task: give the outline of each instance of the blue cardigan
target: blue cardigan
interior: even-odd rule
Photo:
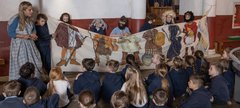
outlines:
[[[189,98],[180,105],[180,108],[212,108],[211,105],[212,107],[210,100],[212,96],[210,92],[206,89],[202,87],[198,89],[194,91],[193,91]]]

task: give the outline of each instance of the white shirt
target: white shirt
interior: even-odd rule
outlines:
[[[59,107],[63,107],[67,105],[69,102],[68,96],[67,93],[67,89],[70,89],[70,83],[68,81],[64,80],[55,80],[57,81],[53,81],[54,86],[58,95],[59,95]]]

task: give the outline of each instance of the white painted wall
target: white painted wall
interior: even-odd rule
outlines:
[[[184,15],[184,13],[188,11],[192,11],[193,12],[195,16],[200,16],[204,13],[202,13],[203,7],[203,0],[180,0],[179,7],[179,13],[180,15]]]
[[[73,19],[82,19],[103,18],[119,18],[123,15],[136,19],[144,19],[146,14],[146,0],[26,0],[31,2],[36,9],[41,11],[41,12],[58,19],[63,12],[67,12],[70,13]],[[18,13],[18,7],[20,3],[25,0],[0,0],[0,5],[1,9],[0,11],[1,15],[0,17],[0,21],[8,21],[11,17],[17,13]]]
[[[240,4],[240,0],[217,0],[216,13],[218,15],[233,15],[233,8],[234,10],[233,6],[234,1],[235,2],[239,2]]]
[[[35,10],[38,10],[39,8],[39,0],[0,0],[0,9],[1,7],[0,12],[0,21],[7,21],[14,15],[18,13],[18,9],[19,5],[22,1],[27,1],[31,2]]]
[[[180,7],[179,12],[180,10],[180,15],[183,15],[186,11],[190,10],[194,12],[195,15],[199,16],[204,15],[202,14],[212,6],[213,7],[210,12],[208,16],[213,17],[217,15],[233,15],[233,3],[236,2],[240,2],[240,0],[180,0]]]
[[[102,18],[119,18],[123,15],[127,16],[125,17],[130,17],[138,19],[143,19],[145,18],[146,8],[146,0],[70,0],[72,1],[66,0],[43,0],[43,5],[42,12],[50,15],[56,18],[59,18],[62,13],[66,12],[70,13],[73,19],[83,19]]]

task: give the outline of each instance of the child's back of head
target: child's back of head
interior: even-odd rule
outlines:
[[[21,89],[21,85],[18,81],[14,80],[12,80],[4,84],[3,89],[3,93],[5,97],[18,96],[19,95],[21,90],[19,89]]]
[[[95,61],[91,58],[85,58],[82,60],[82,64],[84,68],[88,71],[92,71],[94,69],[95,65]]]
[[[176,69],[181,69],[183,64],[183,60],[179,57],[175,57],[173,61],[173,68]]]
[[[137,68],[140,68],[138,64],[136,63],[135,58],[133,54],[128,54],[126,58],[126,63],[133,66]]]
[[[96,105],[94,97],[94,94],[89,90],[84,90],[80,92],[79,97],[78,99],[80,104],[80,108],[94,108]]]
[[[158,106],[164,106],[166,103],[168,99],[168,95],[166,91],[161,89],[158,89],[154,91],[153,94],[152,100],[155,105]]]
[[[194,87],[196,87],[196,89],[197,89],[203,86],[204,84],[204,80],[202,79],[204,79],[201,75],[195,74],[194,74],[190,76],[189,81],[193,82],[191,83],[195,85]],[[190,89],[194,89],[193,88],[189,86]],[[189,83],[188,82],[188,84],[189,84]]]
[[[125,108],[129,105],[129,101],[128,97],[126,93],[122,91],[117,91],[112,95],[111,99],[111,103],[113,107],[114,108]]]
[[[32,86],[33,87],[28,87],[24,93],[24,97],[23,98],[24,102],[27,106],[37,103],[40,99],[40,94],[37,88],[36,88]]]
[[[21,66],[20,71],[19,73],[21,77],[27,79],[33,77],[34,77],[34,75],[35,67],[33,63],[27,62],[25,64]]]
[[[220,59],[220,61],[219,62],[222,67],[224,71],[229,69],[229,61],[226,59]]]
[[[111,60],[106,63],[108,64],[106,64],[111,71],[116,72],[118,70],[119,66],[120,65],[118,61],[114,60]]]

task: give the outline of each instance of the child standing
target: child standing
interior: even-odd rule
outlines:
[[[83,90],[90,90],[94,95],[96,101],[97,103],[99,99],[100,87],[101,89],[100,77],[99,73],[93,70],[95,66],[95,61],[91,58],[86,58],[82,60],[82,67],[84,72],[77,75],[76,79],[74,80],[73,87],[74,94],[78,94]]]
[[[2,101],[0,101],[0,104],[1,108],[27,108],[22,101],[22,99],[17,97],[20,93],[21,84],[15,80],[11,80],[13,81],[10,81],[4,84],[3,89],[3,94],[6,98]]]
[[[49,74],[51,67],[51,50],[50,45],[51,37],[52,37],[49,33],[49,31],[47,23],[48,18],[47,17],[45,14],[38,14],[37,17],[35,25],[36,29],[36,31],[38,38],[35,42],[36,45],[41,55],[41,58],[43,66],[46,72]]]
[[[189,88],[193,91],[192,92],[189,98],[180,105],[180,108],[212,108],[211,105],[211,101],[209,100],[212,100],[212,97],[209,91],[203,87],[204,82],[201,77],[202,76],[198,75],[194,74],[195,75],[191,75],[191,76],[188,83]]]
[[[229,92],[227,84],[227,82],[223,76],[221,74],[223,71],[223,69],[220,64],[212,64],[210,65],[209,74],[211,78],[211,82],[209,90],[212,94],[214,98],[214,103],[217,104],[231,104]]]
[[[37,88],[33,87],[28,87],[24,93],[23,101],[28,107],[29,108],[45,108],[47,105],[47,108],[58,108],[59,95],[57,94],[55,94],[45,99],[41,99],[40,93],[39,92]]]
[[[33,63],[28,62],[26,63],[20,68],[20,73],[19,71],[20,77],[18,80],[18,82],[20,82],[22,86],[21,87],[21,95],[19,96],[23,96],[24,93],[27,87],[28,88],[29,86],[33,86],[36,87],[39,91],[41,96],[43,96],[46,90],[47,90],[47,86],[43,81],[38,78],[34,77],[35,72],[35,68]]]
[[[102,96],[105,102],[110,103],[111,97],[114,92],[121,89],[122,85],[123,85],[124,81],[121,75],[117,73],[116,73],[118,69],[120,64],[119,63],[119,62],[115,60],[111,60],[109,61],[108,61],[106,65],[107,65],[107,68],[109,72],[105,74],[105,76],[103,80],[102,87]]]
[[[64,76],[60,67],[56,67],[51,69],[49,77],[50,77],[50,80],[48,84],[48,89],[49,95],[54,95],[52,94],[56,93],[60,96],[59,103],[59,107],[62,108],[67,108],[67,107],[69,103],[70,102],[68,97],[67,92],[70,88],[70,84],[66,77]]]

